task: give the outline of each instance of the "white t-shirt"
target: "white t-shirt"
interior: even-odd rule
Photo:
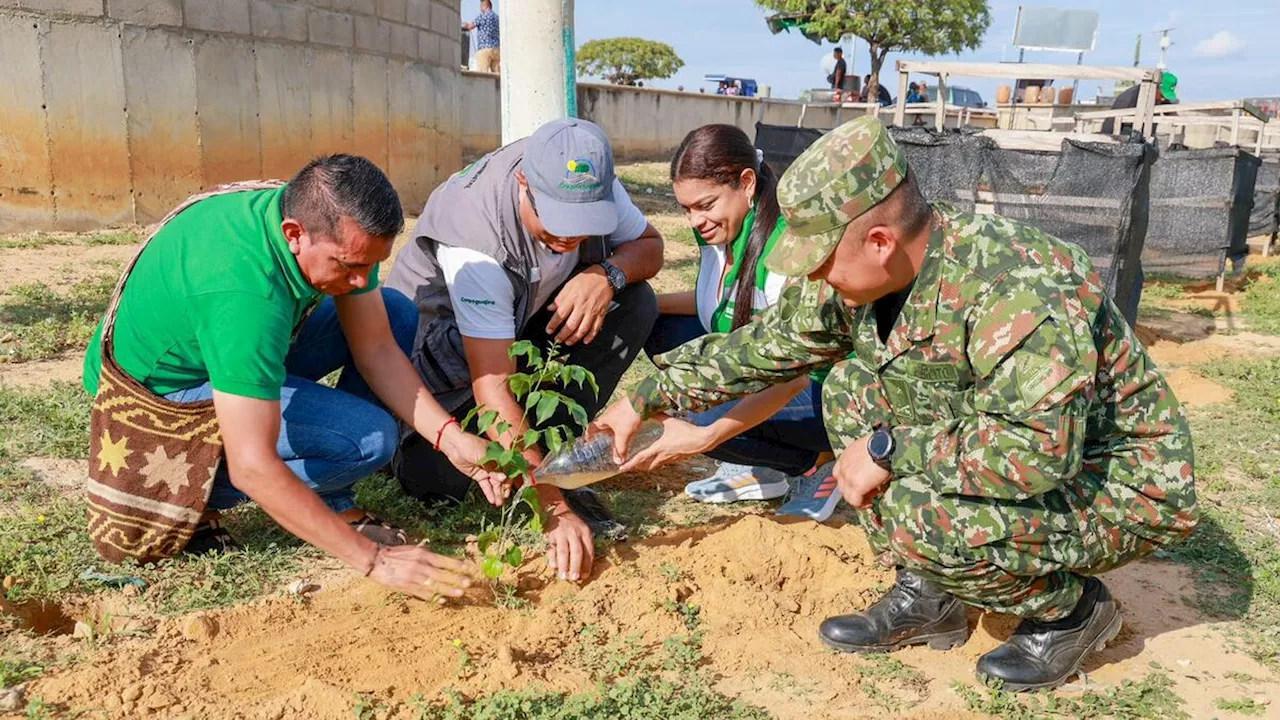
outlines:
[[[474,250],[438,245],[436,258],[443,272],[449,291],[460,335],[481,339],[514,339],[517,327],[514,289],[505,269],[493,258]],[[555,294],[577,266],[579,252],[555,253],[540,242],[535,242],[537,263],[528,280],[539,283],[534,307],[540,310],[552,301]],[[647,226],[647,219],[632,202],[620,182],[615,179],[613,191],[618,217],[618,228],[606,239],[612,248],[640,237]]]
[[[712,317],[723,300],[723,285],[727,261],[727,248],[723,245],[702,245],[700,249],[700,265],[695,288],[695,298],[697,314],[705,330],[712,333]],[[757,314],[776,304],[787,281],[787,277],[771,272],[767,272],[763,290],[756,288],[753,295],[753,313]],[[731,297],[726,312],[732,317],[735,297]],[[736,287],[729,290],[736,295]]]

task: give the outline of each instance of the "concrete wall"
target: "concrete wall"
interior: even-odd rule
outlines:
[[[754,138],[755,122],[829,129],[866,113],[871,106],[803,106],[795,101],[759,99],[587,83],[580,83],[577,90],[579,115],[600,125],[609,136],[615,155],[620,161],[668,159],[688,132],[704,124],[725,123],[737,126]],[[472,159],[501,146],[500,78],[495,74],[463,71],[461,81],[462,151],[464,158]],[[960,125],[960,114],[949,110],[947,128]],[[892,122],[892,109],[877,108],[886,122]],[[994,125],[994,114],[987,124]],[[932,113],[926,119],[933,122]]]
[[[388,173],[408,210],[418,211],[435,185],[461,165],[459,94],[460,25],[458,0],[0,0],[0,225],[0,232],[45,229],[73,230],[157,220],[192,192],[229,180],[288,177],[315,154],[352,151],[370,157]]]

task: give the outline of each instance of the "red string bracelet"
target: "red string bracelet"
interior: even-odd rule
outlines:
[[[451,417],[448,421],[442,425],[438,432],[435,447],[439,451],[444,431],[451,425],[460,425],[456,418]]]

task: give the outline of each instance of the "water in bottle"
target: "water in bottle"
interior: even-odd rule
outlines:
[[[589,438],[580,438],[572,443],[562,446],[558,452],[548,455],[532,475],[536,482],[566,489],[574,489],[603,480],[618,474],[619,469],[613,458],[614,435],[607,431],[599,431]],[[663,433],[662,425],[653,419],[643,423],[631,440],[629,450],[631,454],[641,451],[653,444]]]

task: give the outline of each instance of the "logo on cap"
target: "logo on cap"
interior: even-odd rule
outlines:
[[[590,160],[581,158],[568,161],[566,173],[559,187],[563,189],[584,191],[600,188],[600,182],[595,173],[595,169]]]

